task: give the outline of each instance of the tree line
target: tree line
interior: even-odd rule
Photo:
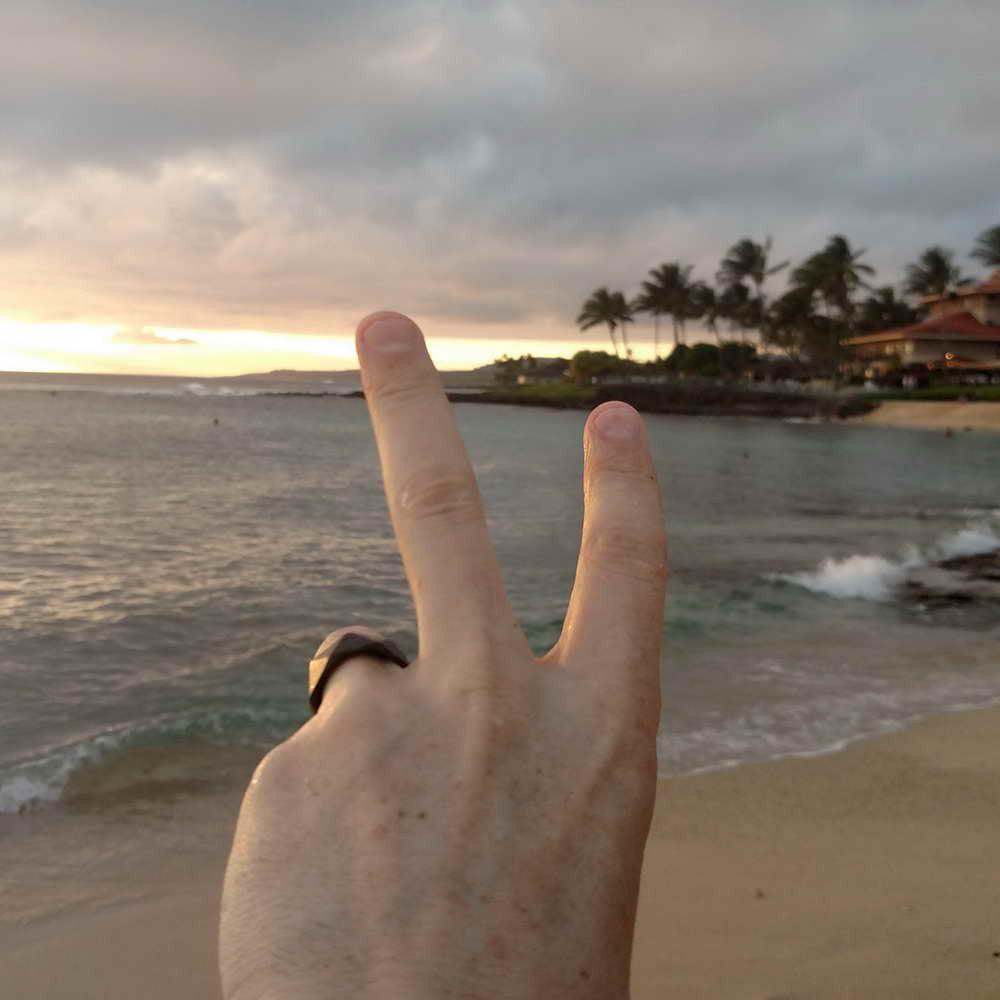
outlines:
[[[693,375],[705,377],[734,376],[744,373],[758,362],[756,345],[734,341],[725,341],[720,344],[697,343],[691,346],[679,343],[667,358],[642,363],[601,350],[579,350],[569,359],[539,359],[528,353],[514,358],[504,354],[494,360],[494,379],[500,386],[515,386],[524,375],[531,382],[540,377],[547,381],[556,380],[590,384],[595,377],[618,376],[626,379],[654,374]]]
[[[762,344],[777,347],[793,358],[807,357],[818,363],[835,363],[840,357],[840,341],[846,337],[909,325],[922,319],[926,310],[918,303],[921,297],[947,294],[967,285],[974,279],[963,275],[952,250],[932,245],[906,268],[902,294],[919,299],[913,306],[890,285],[873,286],[874,268],[861,260],[867,250],[854,248],[844,235],[835,235],[818,251],[790,270],[788,290],[771,300],[764,287],[768,279],[792,266],[789,261],[773,263],[771,237],[759,243],[747,237],[738,241],[724,254],[713,284],[693,278],[693,267],[680,261],[665,262],[650,270],[636,297],[629,301],[623,292],[600,287],[587,298],[576,321],[582,330],[606,324],[616,357],[631,357],[627,327],[640,313],[654,318],[654,355],[659,358],[660,321],[670,318],[675,350],[686,343],[686,323],[697,320],[723,345],[722,324],[740,341],[746,341],[749,330],[756,331]],[[1000,267],[1000,224],[982,231],[969,255],[990,269]]]

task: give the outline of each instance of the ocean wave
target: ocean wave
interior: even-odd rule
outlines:
[[[958,515],[966,518],[995,518],[1000,524],[1000,508],[960,508],[957,512]]]
[[[44,754],[0,768],[0,814],[16,814],[61,800],[77,774],[86,767],[110,767],[128,753],[198,743],[209,745],[269,746],[285,738],[303,721],[301,709],[290,710],[248,706],[206,711],[201,710],[156,717],[152,719],[105,730],[49,750]]]
[[[1000,548],[1000,536],[990,523],[985,522],[975,525],[971,525],[942,539],[930,551],[930,561],[941,561],[953,558],[971,556],[988,553]]]
[[[208,397],[249,397],[267,394],[264,390],[256,387],[238,387],[223,385],[206,385],[200,382],[187,382],[179,385],[169,386],[108,386],[104,387],[94,386],[67,386],[66,390],[102,393],[110,395],[139,396],[156,396],[179,397],[189,396]]]
[[[855,554],[842,559],[826,558],[816,570],[772,575],[769,579],[794,585],[818,594],[839,599],[859,599],[873,601],[884,601],[892,599],[897,589],[912,571],[947,559],[988,553],[1000,549],[1000,518],[994,513],[991,518],[974,522],[959,530],[948,534],[923,550],[914,545],[909,546],[894,559],[872,554]]]
[[[217,386],[207,386],[203,383],[197,382],[187,382],[173,394],[180,395],[239,397],[261,395],[261,390],[253,388],[239,388],[225,385]]]
[[[857,506],[853,507],[814,505],[804,505],[796,508],[794,512],[799,515],[827,519],[848,519],[852,521],[865,520],[883,521],[887,518],[923,520],[966,520],[1000,518],[1000,507],[944,507],[909,505],[894,507],[877,506],[873,507]]]

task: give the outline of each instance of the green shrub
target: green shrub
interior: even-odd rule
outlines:
[[[521,396],[526,399],[563,400],[569,402],[581,401],[586,402],[594,398],[597,387],[567,383],[542,383],[519,386],[516,391]]]

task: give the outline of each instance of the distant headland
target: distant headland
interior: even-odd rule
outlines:
[[[282,382],[323,383],[354,386],[360,383],[360,371],[356,368],[343,370],[312,370],[278,369],[263,373],[249,373],[229,378],[258,382]],[[449,388],[483,388],[496,385],[496,364],[488,364],[475,369],[463,370],[444,370],[440,372],[444,385]]]

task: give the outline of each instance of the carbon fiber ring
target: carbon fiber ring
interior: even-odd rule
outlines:
[[[328,650],[324,651],[322,645],[319,654],[309,663],[309,675],[312,676],[316,670],[320,671],[309,692],[309,705],[314,715],[318,711],[326,685],[337,668],[348,659],[358,655],[365,655],[380,658],[394,663],[404,669],[410,663],[400,649],[389,640],[378,640],[357,633],[347,632]]]

